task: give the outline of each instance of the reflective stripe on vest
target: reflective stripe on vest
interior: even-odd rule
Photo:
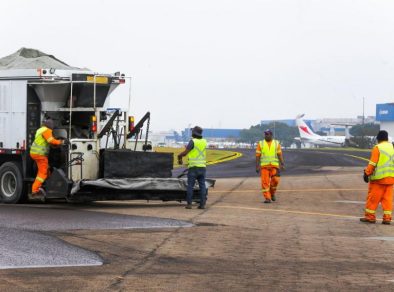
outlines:
[[[371,180],[377,180],[388,177],[394,177],[394,149],[392,144],[388,142],[382,142],[374,147],[378,147],[379,151],[379,160],[376,165],[375,169],[373,173],[370,177]]]
[[[272,140],[271,147],[269,147],[267,142],[264,139],[263,141],[259,141],[261,152],[260,161],[260,165],[262,166],[271,165],[275,166],[279,166],[279,161],[277,153],[277,148],[279,144],[280,143],[276,140]]]
[[[49,152],[49,144],[45,139],[42,134],[49,129],[46,127],[42,127],[37,130],[35,135],[35,139],[30,149],[30,153],[33,154],[35,154],[47,156]]]
[[[194,147],[193,148],[188,154],[188,166],[189,168],[194,167],[206,167],[206,149],[207,141],[204,139],[197,139],[193,138]]]

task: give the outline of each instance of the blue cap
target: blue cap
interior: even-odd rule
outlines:
[[[264,130],[264,134],[271,134],[272,136],[273,132],[269,129],[265,129],[267,130]]]

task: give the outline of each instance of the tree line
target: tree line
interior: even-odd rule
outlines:
[[[280,142],[283,147],[288,147],[295,142],[294,138],[299,137],[299,133],[297,127],[291,127],[284,123],[280,122],[272,122],[268,124],[260,124],[252,126],[248,129],[241,130],[240,135],[240,142],[249,143],[252,145],[256,142],[262,140],[264,137],[264,130],[271,129],[273,133],[274,138]]]

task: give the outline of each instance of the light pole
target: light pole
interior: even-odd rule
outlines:
[[[365,125],[364,127],[365,119],[365,97],[363,97],[363,106],[362,123],[362,140],[363,148],[366,148],[366,144],[367,144],[365,140]]]
[[[273,137],[276,137],[275,132],[276,128],[275,119],[273,122]]]

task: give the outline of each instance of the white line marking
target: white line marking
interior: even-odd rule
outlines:
[[[31,268],[48,268],[67,267],[75,267],[94,266],[100,266],[104,264],[101,262],[95,262],[97,263],[77,264],[67,264],[61,265],[63,264],[55,265],[23,265],[17,266],[19,265],[11,266],[0,266],[0,270],[3,269],[12,269]]]
[[[387,237],[381,236],[383,237],[367,237],[366,239],[378,240],[389,241],[394,241],[394,237]]]
[[[341,203],[356,204],[360,204],[364,205],[366,203],[363,201],[355,201],[341,200],[337,200],[339,201],[335,201],[333,202]]]

